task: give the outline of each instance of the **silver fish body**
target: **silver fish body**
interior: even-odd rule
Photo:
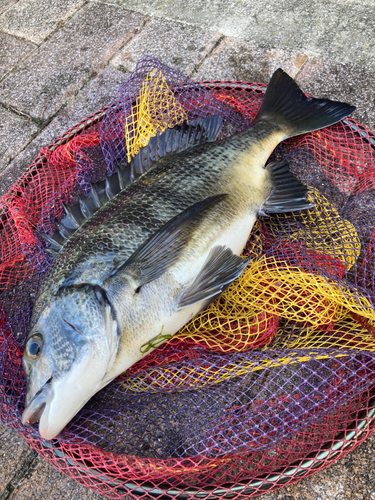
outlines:
[[[240,256],[259,212],[291,211],[310,207],[304,198],[306,190],[290,173],[285,162],[264,168],[270,155],[279,142],[289,137],[335,123],[349,114],[354,108],[345,104],[305,98],[294,82],[279,69],[272,78],[261,109],[252,128],[226,141],[200,144],[181,153],[169,155],[110,200],[73,233],[58,254],[43,284],[34,307],[33,317],[24,355],[24,366],[28,382],[28,389],[23,420],[25,424],[39,421],[39,432],[46,440],[55,437],[87,401],[99,390],[146,354],[144,347],[153,339],[164,339],[175,333],[227,287],[246,267],[247,261]]]

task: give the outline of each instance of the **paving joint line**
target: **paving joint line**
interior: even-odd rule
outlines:
[[[6,29],[2,28],[1,27],[1,32],[5,34],[13,37],[21,41],[31,43],[37,46],[38,48],[43,42],[44,44],[44,39],[39,46],[37,43],[30,40],[26,38],[19,35],[8,32]]]
[[[59,108],[56,113],[46,120],[39,118],[35,118],[28,114],[23,112],[12,106],[0,102],[0,107],[2,107],[8,111],[14,113],[27,119],[38,126],[38,131],[32,135],[30,139],[24,147],[18,151],[16,155],[10,159],[5,168],[25,150],[35,138],[43,132],[43,131],[53,120],[82,90],[88,86],[93,79],[97,76],[99,72],[108,67],[111,67],[110,63],[118,53],[138,35],[139,35],[151,20],[152,16],[146,15],[142,22],[141,26],[137,29],[133,36],[128,39],[114,54],[98,72],[93,71],[79,89],[77,89],[70,99]],[[212,53],[219,44],[226,38],[225,35],[221,35],[211,48],[198,64],[195,65],[193,71],[187,76],[191,77],[199,68],[203,63]],[[61,28],[60,24],[44,41],[43,44]],[[71,15],[65,22],[69,19],[90,2],[87,0],[84,4]],[[123,69],[120,64],[117,69],[124,72],[124,67]],[[7,75],[11,74],[16,68],[13,68]],[[120,10],[125,10],[120,7],[115,6]],[[36,51],[32,51],[28,57],[29,57]],[[126,9],[129,12],[138,12]],[[35,50],[39,50],[40,44]],[[98,4],[102,2],[94,2]]]
[[[298,71],[297,72],[293,79],[296,80],[297,80],[300,75],[307,64],[310,60],[310,57],[308,55],[304,54],[302,55],[305,55],[307,59],[306,60],[302,65]]]
[[[11,33],[10,33],[3,28],[1,28],[0,31],[5,34],[13,37],[21,41],[25,42],[30,43],[38,47],[38,44],[17,34]],[[5,12],[4,13],[0,15],[0,19],[2,17]],[[13,6],[15,5],[14,3]]]
[[[2,108],[12,113],[27,119],[27,121],[32,122],[39,126],[40,126],[40,124],[37,120],[27,113],[20,110],[12,106],[5,104],[4,103],[0,101],[0,108]]]
[[[97,71],[91,71],[89,77],[85,80],[80,88],[76,90],[72,96],[49,118],[46,120],[39,118],[35,118],[28,114],[21,111],[14,107],[5,104],[0,101],[0,106],[10,112],[26,118],[38,126],[38,130],[31,136],[29,141],[17,153],[14,157],[10,158],[9,162],[5,166],[5,168],[25,150],[35,138],[43,132],[43,131],[64,108],[69,105],[80,92],[89,85],[92,80],[102,71],[110,65],[111,60],[136,36],[140,33],[143,29],[151,20],[151,16],[143,16],[145,17],[140,27],[118,50],[112,57],[108,59],[104,65]],[[67,21],[87,4],[92,2],[87,1],[68,18],[64,21]],[[45,39],[43,43],[53,35],[57,30],[57,29]],[[16,68],[15,66],[7,75],[11,74]],[[37,46],[35,50],[38,50],[42,44]],[[36,51],[32,51],[28,57],[29,57]],[[134,11],[127,10],[130,12],[136,12]],[[123,71],[119,66],[119,70]],[[61,29],[61,24],[58,28]],[[26,58],[23,60],[27,60],[27,56]]]
[[[23,58],[14,66],[6,73],[1,77],[0,78],[0,83],[3,81],[15,71],[35,53],[39,48],[40,47],[34,44],[35,45],[35,49],[33,50]],[[9,34],[5,32],[3,30],[2,32],[7,34]],[[29,41],[28,41],[28,43],[34,43]],[[21,39],[24,41],[26,40]]]
[[[30,121],[38,126],[38,130],[30,135],[30,140],[19,150],[15,156],[11,157],[4,167],[2,171],[6,169],[12,161],[16,159],[30,144],[51,122],[67,105],[69,102],[63,104],[48,120],[43,120],[34,118],[27,114],[21,112],[15,108],[5,105],[0,101],[0,107],[19,116],[23,116],[27,117]],[[72,95],[72,100],[74,97]],[[0,500],[2,500],[1,496]]]
[[[39,44],[28,39],[12,33],[10,33],[3,29],[0,29],[0,32],[13,37],[17,39],[34,45],[36,47],[32,50],[14,66],[6,73],[0,78],[0,83],[3,81],[14,72],[25,62],[33,56],[56,32],[62,28],[64,24],[68,21],[78,12],[86,5],[89,3],[89,0],[85,0],[85,2],[67,18],[58,22],[54,30],[43,39]],[[1,18],[3,14],[13,6],[16,4],[12,4],[0,17]]]
[[[145,14],[140,10],[130,9],[124,5],[119,5],[118,3],[114,3],[108,0],[91,0],[92,2],[99,3],[103,5],[108,5],[116,7],[120,9],[150,17],[151,20],[155,18],[170,21],[175,23],[197,28],[206,29],[212,32],[220,33],[224,36],[228,36],[221,33],[217,30],[211,29],[204,25],[187,21],[184,19],[176,19],[175,17],[171,17],[165,14],[159,13],[158,12],[150,14]],[[240,38],[239,36],[234,38]]]
[[[0,494],[0,500],[8,500],[11,496],[15,489],[22,484],[25,479],[29,479],[37,466],[41,459],[35,450],[31,449],[27,454],[20,466],[16,471],[13,476]]]
[[[85,0],[80,7],[79,7],[74,11],[65,19],[60,19],[51,33],[48,34],[42,41],[38,43],[22,36],[11,33],[7,31],[3,28],[1,28],[1,32],[14,37],[22,41],[34,44],[38,48],[42,47],[45,42],[47,41],[62,27],[78,12],[86,5],[91,2],[89,0]],[[1,18],[7,11],[5,11],[0,17]],[[16,4],[12,4],[8,10]]]
[[[198,70],[202,65],[204,62],[213,52],[221,43],[226,37],[225,35],[221,34],[218,40],[214,43],[212,47],[201,60],[201,61],[194,65],[194,69],[192,71],[188,76],[190,78],[194,77],[193,76]]]
[[[55,35],[57,31],[58,31],[80,11],[88,4],[91,2],[89,0],[85,0],[80,7],[79,7],[73,12],[65,19],[60,19],[57,23],[55,27],[52,32],[47,35],[38,45],[38,47],[41,47]],[[28,40],[26,40],[30,42],[32,41]],[[34,43],[36,42],[31,42]]]
[[[129,38],[113,55],[110,59],[109,58],[105,67],[109,66],[111,62],[123,48],[127,46],[134,38],[142,32],[146,25],[150,22],[152,18],[148,15],[144,15],[144,19],[140,27],[136,29],[134,35]],[[140,13],[129,9],[125,9],[127,10],[127,12],[138,14]],[[120,6],[116,5],[117,8],[123,10]],[[124,72],[124,68],[123,69],[120,70]],[[118,68],[118,70],[121,66],[121,64]],[[100,2],[94,2],[97,3],[102,3]]]

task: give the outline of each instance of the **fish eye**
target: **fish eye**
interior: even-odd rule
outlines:
[[[28,339],[26,346],[26,355],[30,358],[34,360],[38,358],[41,352],[43,343],[43,339],[41,335],[37,333]]]

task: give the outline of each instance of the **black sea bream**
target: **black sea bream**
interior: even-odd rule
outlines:
[[[89,217],[67,240],[59,251],[44,281],[34,307],[31,329],[27,341],[23,360],[27,379],[26,407],[22,419],[24,424],[39,422],[40,435],[46,439],[54,438],[94,394],[144,356],[147,344],[154,338],[172,335],[219,295],[242,273],[249,261],[240,257],[258,214],[285,212],[309,208],[310,204],[305,198],[307,190],[290,172],[286,162],[265,164],[275,147],[287,138],[328,126],[344,118],[356,108],[349,105],[324,99],[306,98],[293,80],[279,68],[271,79],[258,115],[248,130],[227,140],[215,143],[221,124],[221,117],[214,116],[196,126],[210,130],[204,143],[198,139],[183,152],[168,154]],[[167,140],[168,132],[158,137],[159,146]]]

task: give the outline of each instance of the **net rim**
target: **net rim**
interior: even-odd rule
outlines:
[[[60,450],[53,447],[53,444],[43,441],[42,446],[58,458],[62,458],[73,467],[77,467],[94,481],[104,482],[116,488],[116,492],[120,493],[119,488],[123,488],[124,493],[130,493],[141,498],[146,493],[152,497],[160,499],[166,494],[168,499],[185,500],[192,497],[199,499],[209,499],[211,495],[223,498],[232,498],[233,494],[247,496],[251,495],[255,492],[259,492],[258,496],[268,491],[281,487],[292,479],[299,480],[306,476],[318,471],[322,465],[326,468],[337,460],[337,454],[353,447],[360,436],[367,432],[371,434],[375,429],[375,385],[370,390],[374,394],[369,400],[368,404],[370,408],[360,411],[358,419],[345,430],[337,435],[335,441],[329,441],[315,454],[311,454],[295,465],[289,465],[278,473],[271,473],[267,476],[261,476],[245,484],[208,489],[204,487],[180,489],[159,485],[159,489],[149,483],[142,483],[142,487],[131,481],[121,481],[110,478],[101,472],[88,467],[83,462],[75,461]]]
[[[163,490],[163,484],[158,490],[154,485],[143,483],[141,487],[137,484],[108,477],[101,472],[89,467],[82,462],[74,460],[55,445],[44,440],[40,442],[41,447],[53,454],[58,458],[64,458],[72,467],[76,467],[93,481],[104,482],[116,488],[118,493],[122,487],[124,494],[131,494],[137,496],[149,495],[156,498],[175,498],[179,500],[185,500],[192,497],[199,499],[214,498],[210,495],[219,496],[223,498],[231,498],[236,494],[258,496],[282,486],[286,483],[299,480],[306,476],[330,465],[337,460],[337,455],[354,448],[359,437],[366,433],[369,434],[375,431],[375,385],[368,390],[372,395],[368,401],[368,407],[360,412],[357,421],[348,426],[346,430],[336,435],[334,439],[326,442],[318,452],[307,456],[296,464],[286,466],[282,471],[252,480],[245,484],[232,486],[206,489],[204,487],[181,489],[173,488],[166,486]],[[114,109],[115,105],[110,105],[90,115],[73,126],[44,148],[52,152],[90,127],[101,122],[110,109]],[[213,81],[194,82],[194,84],[185,84],[184,88],[194,85],[202,85],[208,90],[229,88],[233,90],[257,90],[261,93],[265,91],[268,86],[251,82],[231,81]],[[342,120],[342,123],[360,136],[362,140],[368,140],[375,149],[375,135],[368,129],[352,118]],[[21,176],[26,183],[28,178],[33,179],[29,168],[42,166],[48,159],[41,150],[28,169]],[[4,207],[0,212],[0,218],[7,211],[6,203]],[[364,133],[358,125],[367,130],[372,137]],[[257,490],[260,495],[253,495]],[[12,195],[11,189],[7,194]]]

